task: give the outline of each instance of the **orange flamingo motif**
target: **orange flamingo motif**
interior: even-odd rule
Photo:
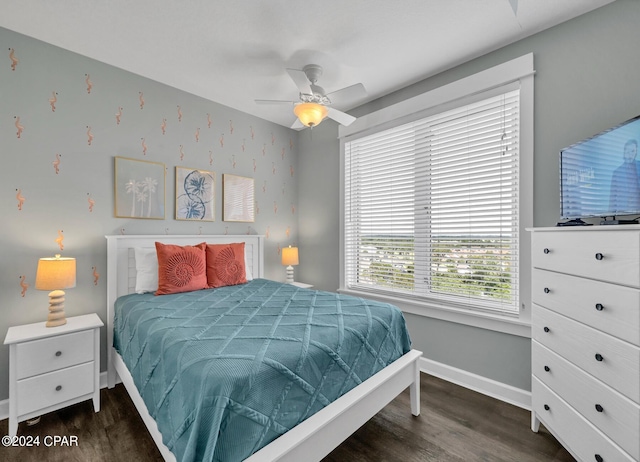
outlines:
[[[93,208],[95,204],[95,200],[93,200],[90,194],[91,193],[87,193],[88,196],[87,201],[88,199],[89,208],[89,212],[93,212]]]
[[[52,98],[49,99],[49,103],[53,112],[55,112],[56,107],[55,106],[55,105],[57,101],[57,92],[53,91],[52,94]]]
[[[122,107],[118,107],[118,112],[115,114],[117,125],[119,125],[121,120],[122,112],[123,108]]]
[[[289,238],[290,236],[290,226],[287,226],[286,230],[285,234],[286,232],[286,237]]]
[[[178,119],[178,121],[181,122],[182,120],[183,113],[182,112],[181,107],[179,104],[177,107]]]
[[[295,214],[296,209],[294,204],[292,202],[291,207],[291,213],[294,214]]]
[[[167,126],[166,122],[166,118],[163,118],[161,126],[162,134],[165,135],[166,131],[166,126]]]
[[[255,134],[254,130],[252,126],[250,126],[251,139],[253,140],[255,136]]]
[[[281,159],[284,160],[285,156],[285,149],[286,148],[282,147],[281,154]]]
[[[60,250],[64,250],[63,240],[64,240],[63,232],[62,230],[58,230],[58,236],[55,240],[55,241],[58,245]]]
[[[180,145],[180,159],[182,162],[184,158],[183,145]]]
[[[143,155],[147,156],[146,155],[147,151],[147,146],[145,140],[145,138],[141,138],[141,143],[143,151]]]
[[[264,180],[262,189],[264,194],[265,193],[266,193],[267,186],[267,182],[268,181]]]
[[[277,247],[276,251],[277,249],[277,255],[281,255],[281,247],[279,243],[278,243]]]
[[[195,132],[195,138],[196,142],[199,142],[199,134],[200,130],[198,127]]]
[[[258,200],[256,200],[255,203],[255,211],[256,215],[259,215],[260,211],[260,208]]]
[[[277,214],[278,210],[278,208],[277,201],[274,201],[273,210],[274,210],[274,214]]]
[[[89,74],[85,74],[86,78],[85,77],[85,82],[87,86],[87,93],[90,94],[93,86],[93,84],[90,79],[90,75]]]
[[[241,146],[242,151],[244,152],[245,150],[245,140],[243,139]]]
[[[120,231],[120,233],[121,235],[125,235],[125,228],[121,228]]]
[[[95,265],[92,268],[92,273],[94,280],[94,285],[97,286],[98,284],[99,278],[100,276]]]
[[[232,164],[232,168],[235,169],[236,167],[236,160],[235,155],[232,155],[232,161],[231,159]]]
[[[293,165],[290,165],[290,174],[292,178],[294,175],[294,169]]]
[[[207,113],[207,124],[208,128],[211,128],[212,122],[212,121],[210,113]]]
[[[263,144],[262,153],[263,156],[267,155],[266,154],[266,144],[267,143]]]
[[[25,282],[26,278],[26,276],[25,275],[21,275],[20,278],[20,285],[22,289],[21,292],[21,296],[24,297],[29,286],[29,284]]]
[[[228,235],[228,226],[225,226],[225,228],[224,235]]]
[[[14,124],[17,129],[17,138],[21,138],[21,135],[24,129],[24,126],[20,124],[20,117],[18,116],[14,116],[15,120],[16,118],[15,124]]]
[[[275,175],[276,173],[276,169],[275,162],[272,162],[272,174]]]
[[[88,145],[91,146],[94,136],[92,133],[91,128],[91,126],[87,126],[87,135]]]
[[[231,120],[229,120],[230,134],[232,135],[234,130],[233,123],[233,121]]]
[[[18,63],[19,63],[19,61],[17,57],[15,55],[15,51],[13,48],[9,48],[9,57],[12,63],[11,66],[12,71],[15,71]]]
[[[212,165],[213,163],[213,151],[210,150],[209,153],[209,165]]]
[[[293,142],[291,138],[289,140],[289,145],[291,151],[293,148]]]
[[[61,161],[61,155],[58,153],[55,154],[56,160],[52,162],[54,169],[56,174],[59,174],[59,168]]]
[[[139,97],[140,109],[143,109],[144,107],[145,102],[143,94],[143,92],[139,92]]]
[[[270,238],[270,228],[268,225],[265,232],[265,236],[267,240],[268,239]]]
[[[257,163],[255,158],[253,158],[253,171],[256,172],[257,167]]]
[[[221,148],[224,147],[224,134],[222,134],[219,139],[220,146]]]
[[[21,193],[21,189],[16,189],[17,193],[16,194],[16,198],[18,202],[17,206],[18,208],[18,210],[23,210],[22,209],[25,199],[22,195]]]
[[[271,132],[271,144],[274,145],[275,143],[275,134],[274,136],[273,132]]]

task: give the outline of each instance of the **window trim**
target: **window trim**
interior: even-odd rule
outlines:
[[[531,275],[530,234],[525,229],[533,226],[533,129],[534,117],[533,52],[443,86],[392,105],[361,117],[348,127],[339,126],[340,150],[340,284],[339,292],[375,299],[392,302],[405,312],[526,337],[531,337]],[[441,303],[416,302],[347,289],[345,282],[345,238],[344,234],[345,192],[345,142],[356,135],[361,136],[390,128],[444,110],[449,105],[461,105],[460,100],[473,98],[477,94],[513,83],[520,82],[520,243],[521,253],[519,257],[520,293],[520,311],[518,317],[514,318],[469,310],[464,310]]]

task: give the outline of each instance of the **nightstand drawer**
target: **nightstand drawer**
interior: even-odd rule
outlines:
[[[16,372],[18,380],[90,361],[94,360],[94,334],[92,329],[84,331],[72,333],[16,344],[17,363]]]
[[[94,389],[94,361],[22,380],[17,382],[17,415],[21,415],[61,403],[68,400],[93,393]]]

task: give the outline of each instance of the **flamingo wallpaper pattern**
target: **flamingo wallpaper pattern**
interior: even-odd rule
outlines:
[[[0,90],[0,137],[3,151],[0,204],[4,219],[0,248],[4,258],[0,266],[0,289],[3,294],[3,318],[0,322],[0,336],[9,326],[45,320],[47,293],[33,289],[38,258],[56,253],[76,257],[78,266],[77,287],[67,292],[67,316],[96,312],[104,319],[106,315],[106,286],[101,274],[106,274],[106,244],[104,236],[108,234],[260,234],[265,236],[265,276],[274,279],[284,279],[280,258],[280,249],[297,241],[297,132],[159,83],[67,51],[8,30],[0,28]],[[156,220],[116,218],[114,212],[114,158],[119,156],[165,164],[165,219]],[[175,219],[176,167],[210,171],[214,174],[215,200],[213,221]],[[222,221],[222,177],[224,173],[255,178],[255,223],[235,223]],[[8,396],[7,379],[2,371],[8,370],[8,349],[0,346],[0,401]]]

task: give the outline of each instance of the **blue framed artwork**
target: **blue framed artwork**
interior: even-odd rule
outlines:
[[[176,167],[176,194],[175,201],[176,207],[175,216],[176,220],[215,221],[215,172],[197,169],[182,167]]]

